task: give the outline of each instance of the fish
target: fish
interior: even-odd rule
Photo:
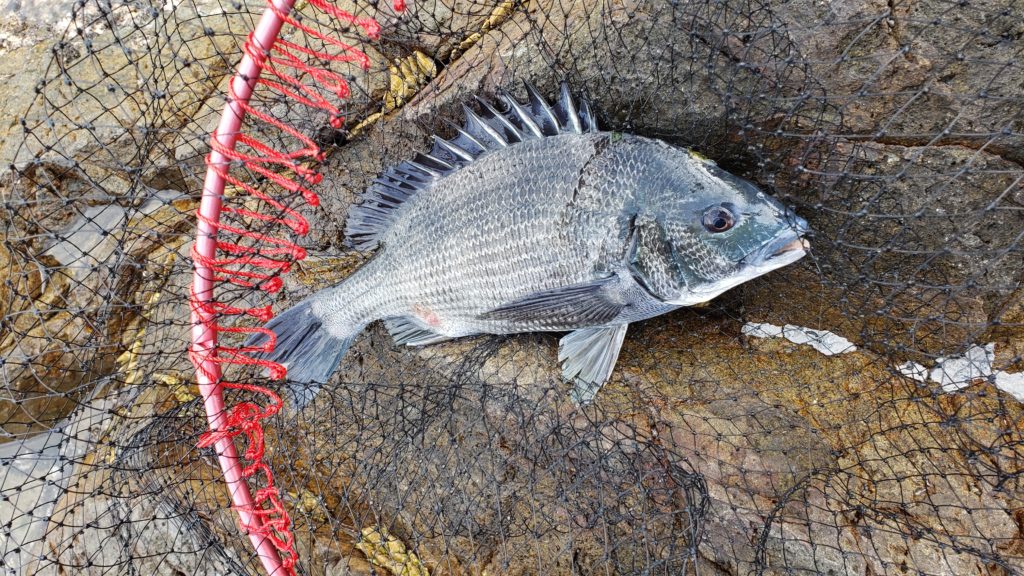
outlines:
[[[552,102],[527,81],[525,102],[500,89],[494,102],[477,96],[478,110],[463,104],[464,124],[453,125],[453,138],[434,136],[431,150],[384,170],[350,210],[346,224],[347,244],[374,256],[341,282],[317,292],[276,316],[263,326],[277,337],[255,333],[245,344],[257,357],[284,365],[295,405],[304,407],[329,380],[355,339],[370,323],[381,319],[398,345],[425,346],[471,335],[566,331],[559,341],[558,360],[573,401],[581,407],[593,402],[615,367],[629,325],[684,307],[702,305],[731,288],[800,260],[809,250],[807,222],[750,181],[730,173],[694,151],[640,135],[600,130],[590,103],[563,82]]]

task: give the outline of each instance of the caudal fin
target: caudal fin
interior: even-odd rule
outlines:
[[[329,379],[355,338],[356,334],[346,338],[340,338],[329,333],[312,310],[311,302],[306,300],[284,311],[267,323],[264,327],[273,331],[277,338],[273,352],[257,354],[256,356],[283,365],[287,370],[286,379],[292,402],[300,409],[310,402]],[[259,332],[248,339],[243,346],[261,346],[269,338]]]

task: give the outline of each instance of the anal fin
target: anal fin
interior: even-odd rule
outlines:
[[[616,364],[628,324],[613,325],[583,328],[569,333],[560,340],[559,357],[564,378],[574,383],[572,398],[577,405],[584,406],[593,401],[598,391],[609,378]]]
[[[424,326],[415,320],[408,317],[391,317],[384,321],[387,329],[397,344],[401,345],[416,346],[421,346],[439,343],[451,339],[451,337],[440,334]]]

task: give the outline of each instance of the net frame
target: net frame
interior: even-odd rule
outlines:
[[[264,328],[241,328],[222,325],[225,316],[247,315],[266,323],[272,316],[270,307],[242,309],[218,302],[214,289],[220,281],[272,293],[282,288],[280,273],[289,271],[292,262],[304,259],[306,251],[288,240],[273,238],[272,233],[230,227],[231,233],[273,244],[276,248],[254,248],[217,240],[221,213],[225,208],[277,225],[301,236],[308,232],[308,223],[298,212],[277,202],[255,186],[229,174],[235,164],[266,177],[285,190],[302,196],[308,205],[318,206],[318,197],[308,188],[322,179],[314,167],[303,163],[322,161],[322,152],[312,139],[277,119],[248,105],[256,86],[263,85],[303,104],[330,113],[330,126],[340,128],[345,120],[335,105],[298,79],[297,73],[307,73],[339,100],[350,94],[346,80],[336,73],[309,63],[308,57],[331,63],[357,61],[367,70],[370,61],[359,49],[304,25],[289,15],[296,0],[270,0],[243,48],[244,55],[229,83],[229,98],[217,128],[212,133],[193,249],[194,274],[190,302],[193,326],[189,356],[196,369],[196,377],[210,428],[200,439],[198,448],[213,447],[242,530],[247,534],[267,574],[293,575],[298,558],[289,518],[269,465],[263,461],[264,437],[261,421],[274,416],[284,405],[279,395],[264,387],[223,380],[222,364],[257,365],[266,368],[274,380],[286,377],[284,366],[247,355],[274,349],[275,334]],[[304,146],[295,150],[278,150],[244,133],[243,123],[249,116],[295,137]],[[230,183],[282,212],[266,214],[224,206],[225,187]],[[338,21],[358,25],[370,40],[379,37],[380,27],[373,19],[356,17],[329,4],[329,0],[310,0],[310,4]],[[297,45],[278,38],[286,25],[341,49],[341,53],[333,55]],[[270,339],[259,348],[231,348],[218,343],[218,332],[266,334]],[[225,405],[224,388],[237,389],[264,396],[265,405],[244,401],[229,407]],[[243,460],[232,439],[243,434],[248,441]],[[237,152],[236,143],[243,142],[257,154]],[[404,1],[395,0],[395,12],[404,11]],[[255,493],[249,489],[249,481],[262,483]],[[269,256],[284,255],[280,261]]]

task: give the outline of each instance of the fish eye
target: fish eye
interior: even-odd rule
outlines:
[[[709,208],[704,212],[702,219],[702,223],[706,230],[713,233],[719,233],[724,232],[730,229],[735,225],[736,219],[734,212],[724,205],[717,205]]]

